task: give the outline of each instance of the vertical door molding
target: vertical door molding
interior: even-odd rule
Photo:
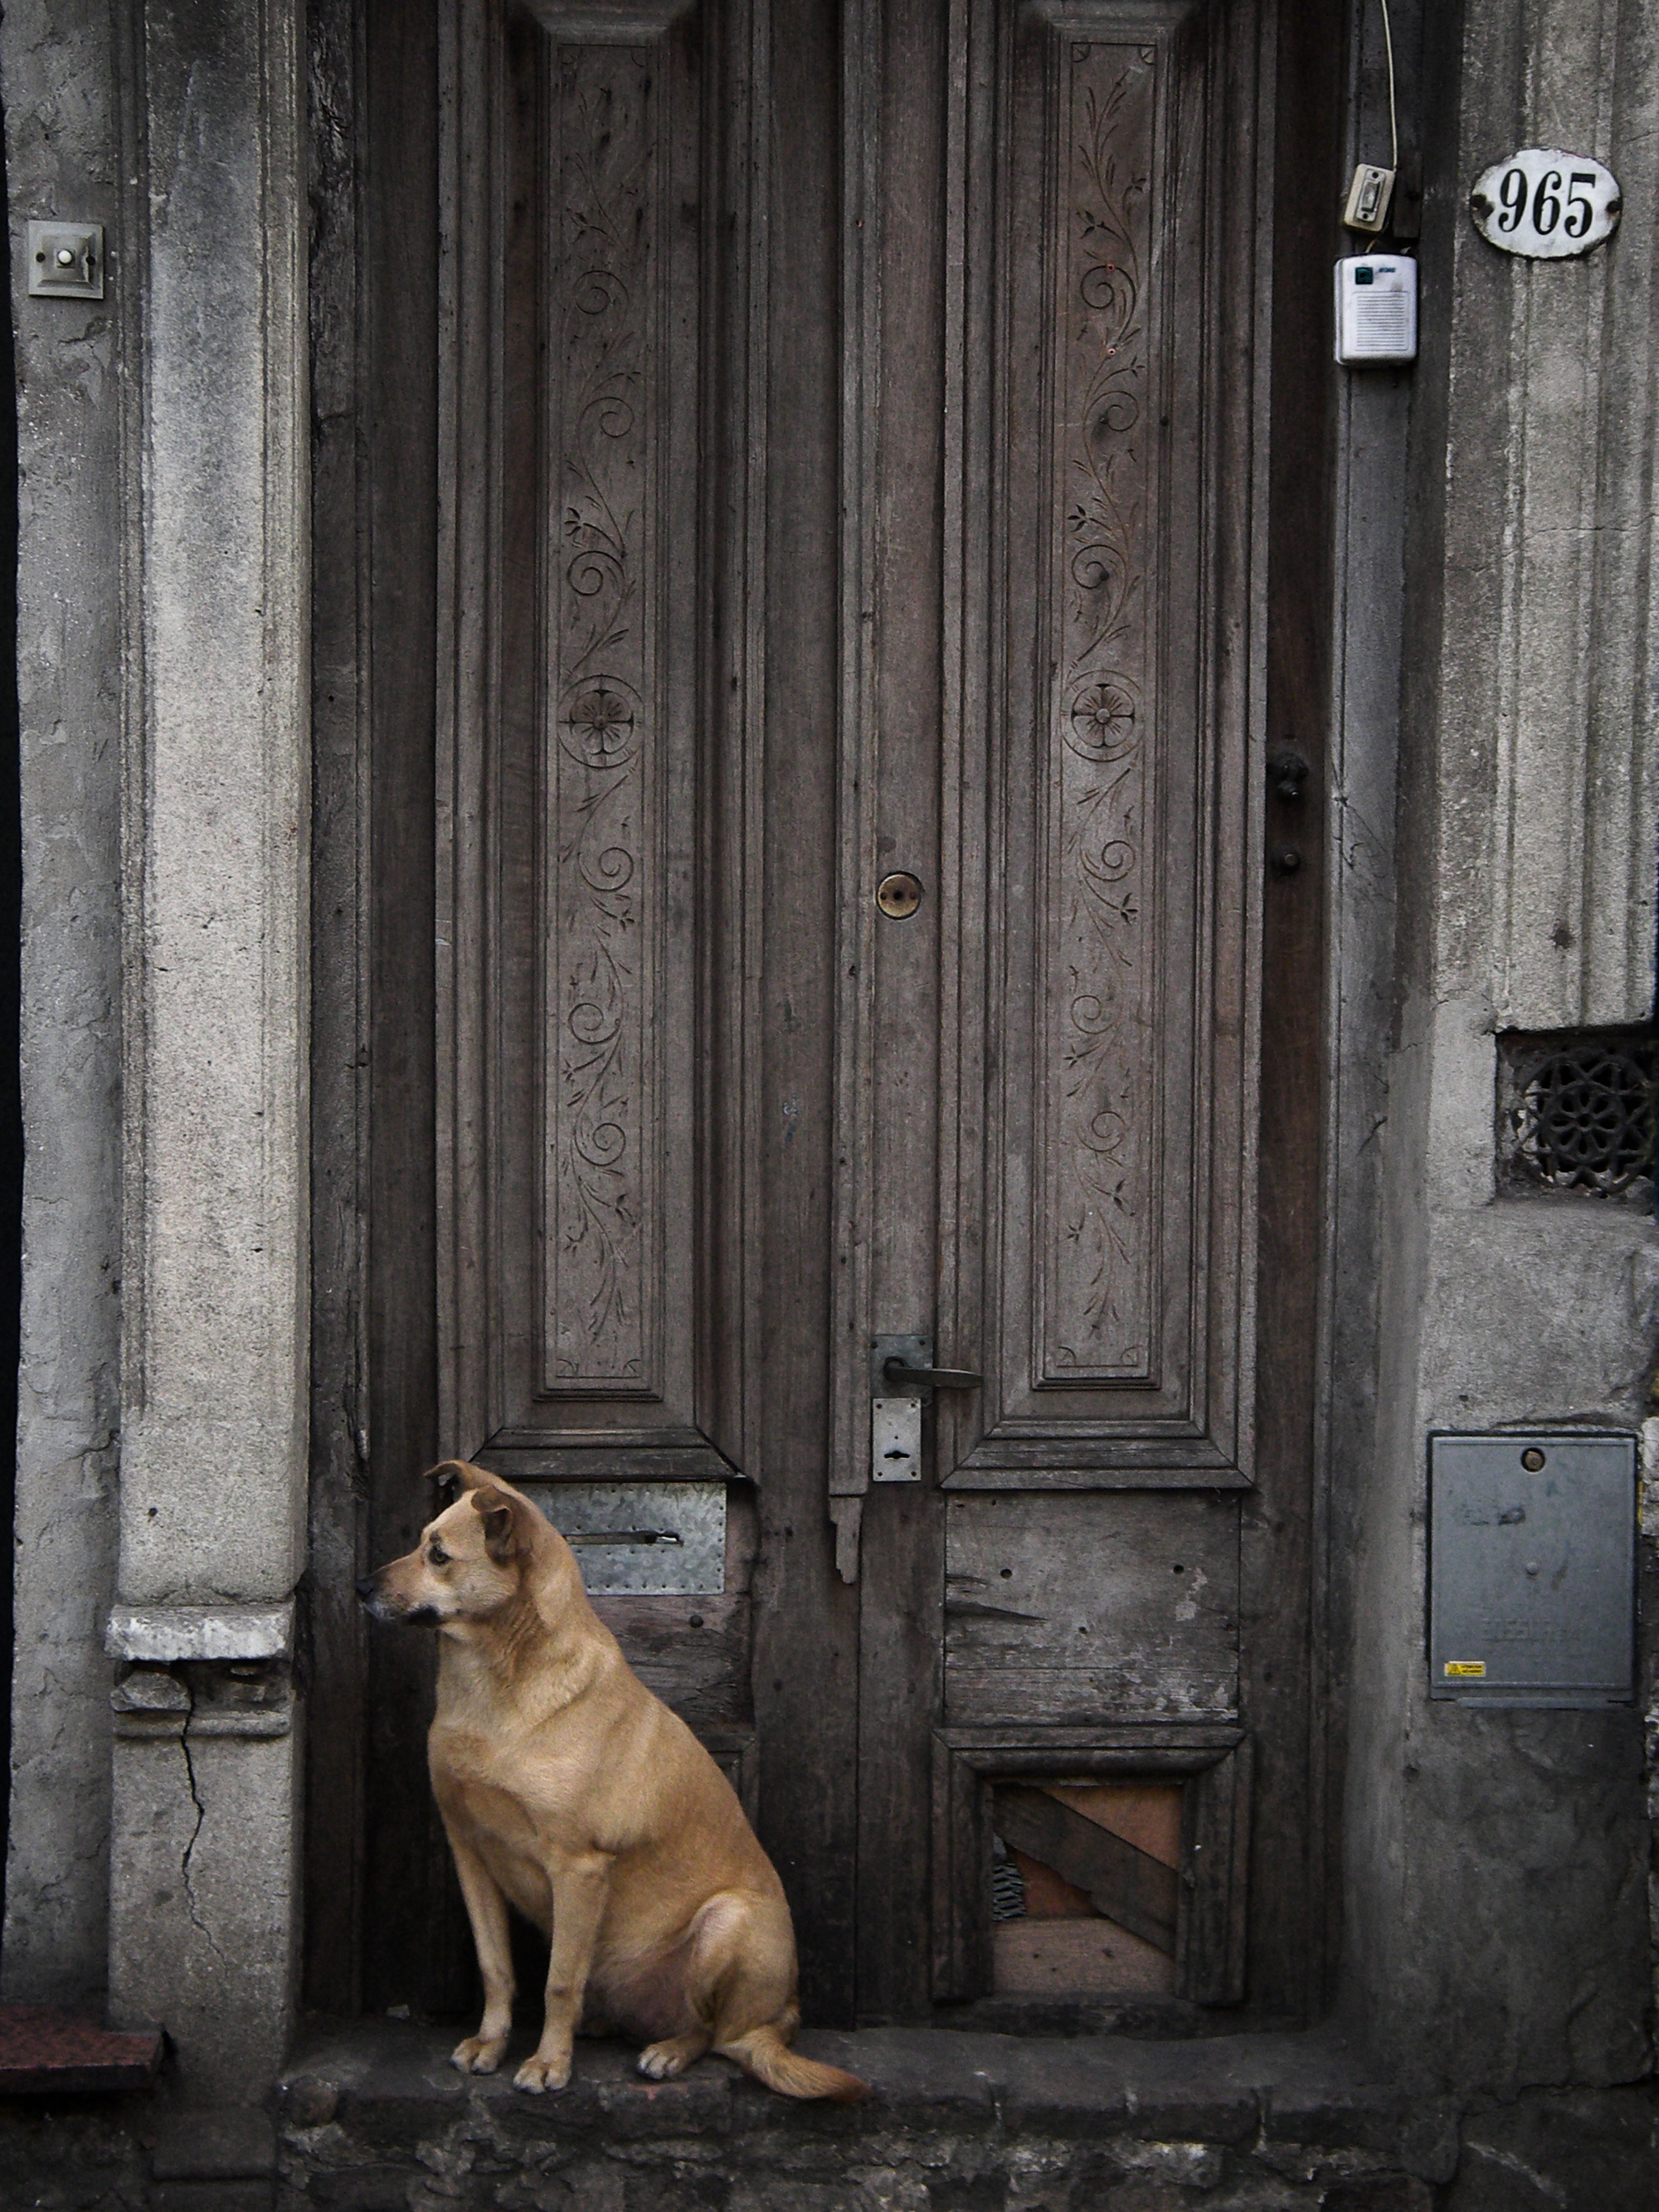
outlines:
[[[875,1133],[874,1037],[877,729],[875,701],[876,452],[881,397],[881,160],[882,0],[849,0],[842,15],[842,495],[838,558],[841,619],[841,680],[837,725],[836,786],[838,805],[836,1042],[835,1256],[829,1511],[836,1528],[836,1566],[844,1582],[857,1580],[863,1497],[869,1486],[871,1391],[867,1337],[872,1323]]]
[[[756,1296],[744,1231],[754,1210],[753,927],[763,606],[756,550],[763,471],[755,404],[764,224],[750,12],[700,0],[637,7],[464,0],[449,18],[443,94],[438,810],[440,1395],[445,1450],[507,1453],[520,1473],[576,1470],[661,1474],[665,1451],[702,1473],[739,1462],[748,1445],[743,1387]]]

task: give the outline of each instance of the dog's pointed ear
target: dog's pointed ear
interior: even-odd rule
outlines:
[[[471,1492],[471,1502],[484,1525],[487,1555],[500,1565],[513,1558],[520,1548],[517,1527],[519,1502],[500,1489],[481,1488]]]
[[[451,1507],[464,1492],[477,1488],[483,1479],[481,1471],[463,1462],[451,1460],[441,1462],[428,1470],[426,1478],[431,1494],[433,1517]]]

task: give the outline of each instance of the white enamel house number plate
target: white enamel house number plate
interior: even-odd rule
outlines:
[[[1478,231],[1492,246],[1507,252],[1531,258],[1562,258],[1583,254],[1607,238],[1618,223],[1622,206],[1620,187],[1610,171],[1594,158],[1556,149],[1526,149],[1484,171],[1470,193],[1470,211]]]

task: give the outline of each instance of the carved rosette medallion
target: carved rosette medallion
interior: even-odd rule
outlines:
[[[653,1030],[659,878],[655,774],[660,404],[656,389],[659,230],[657,88],[661,72],[647,51],[600,45],[560,47],[556,62],[550,446],[555,475],[550,528],[550,721],[547,757],[544,1269],[544,1389],[557,1394],[647,1393],[655,1386],[656,1224]]]
[[[1148,393],[1152,152],[1157,88],[1157,50],[1073,40],[1061,65],[1055,145],[1055,205],[1066,212],[1054,255],[1053,522],[1045,627],[1052,675],[1046,763],[1048,915],[1041,1061],[1049,1103],[1035,1249],[1046,1254],[1040,1288],[1036,1373],[1049,1382],[1144,1380],[1152,1372],[1157,1243],[1150,1184],[1155,1155],[1152,1072],[1155,1014],[1146,869],[1154,836],[1148,735],[1152,659],[1146,568],[1156,459]]]

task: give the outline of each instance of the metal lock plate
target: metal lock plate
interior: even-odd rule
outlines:
[[[920,1335],[884,1335],[871,1339],[872,1425],[871,1430],[871,1479],[873,1483],[918,1482],[921,1480],[922,1395],[894,1395],[884,1371],[886,1362],[896,1358],[920,1369],[932,1366],[933,1339]]]
[[[1634,1441],[1630,1436],[1558,1433],[1434,1437],[1431,1441],[1431,1697],[1489,1706],[1594,1707],[1629,1701],[1633,1694],[1636,1494]]]
[[[722,1481],[656,1483],[525,1483],[520,1486],[573,1547],[589,1595],[716,1595],[725,1588],[726,1486]]]

